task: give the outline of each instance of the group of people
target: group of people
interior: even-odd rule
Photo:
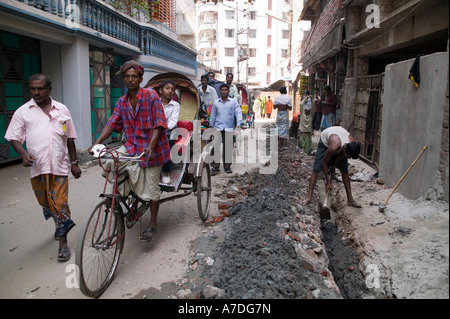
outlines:
[[[256,117],[257,118],[266,118],[270,119],[272,115],[273,111],[274,103],[272,99],[271,101],[271,96],[260,95],[260,96],[255,99],[254,98],[253,106]]]
[[[291,132],[291,137],[298,138],[299,144],[306,154],[310,154],[312,151],[312,136],[315,130],[323,131],[328,128],[336,126],[337,122],[337,117],[336,116],[338,101],[330,86],[324,87],[325,97],[323,101],[318,88],[315,88],[312,96],[309,91],[306,91],[303,99],[300,104],[300,111],[294,115],[294,121]]]
[[[77,179],[81,177],[82,172],[78,164],[75,142],[77,136],[71,115],[67,107],[51,98],[51,80],[45,74],[35,74],[30,77],[28,83],[31,96],[31,100],[16,110],[6,132],[5,137],[21,157],[23,165],[30,168],[31,184],[45,219],[53,218],[55,225],[54,237],[59,241],[58,260],[63,262],[69,260],[71,256],[66,234],[75,226],[68,204],[68,181],[69,171]],[[159,88],[159,93],[152,89],[141,88],[144,72],[144,66],[132,60],[123,64],[119,70],[127,91],[116,103],[113,113],[100,134],[88,151],[92,153],[93,145],[102,144],[114,131],[126,133],[126,141],[117,149],[117,153],[132,156],[143,154],[145,161],[128,162],[129,186],[137,196],[149,203],[151,214],[150,222],[140,236],[141,241],[151,241],[157,232],[157,218],[159,207],[160,191],[159,184],[161,176],[170,171],[171,132],[176,127],[180,106],[174,97],[176,87],[174,82],[170,80],[164,81]],[[328,189],[332,186],[327,164],[343,171],[343,180],[348,196],[349,205],[360,206],[351,198],[350,181],[346,173],[346,158],[358,158],[359,146],[343,128],[333,127],[323,131],[317,154],[309,192],[305,205],[311,201],[312,193],[319,171],[324,170]],[[210,107],[210,125],[220,131],[223,142],[229,139],[235,129],[241,126],[242,114],[237,93],[232,84],[232,74],[227,74],[227,83],[222,83],[219,88],[220,99],[214,87],[207,84],[211,79],[206,75],[202,76],[199,91],[203,107]],[[292,109],[292,103],[286,93],[286,88],[281,88],[281,95],[274,100],[274,109],[278,109],[277,124],[280,136],[286,139],[289,125],[288,111]],[[230,144],[224,143],[223,160],[225,172],[231,173]],[[219,163],[213,163],[213,172],[219,172]]]

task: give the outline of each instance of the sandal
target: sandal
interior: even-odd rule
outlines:
[[[152,227],[148,227],[139,237],[140,240],[143,241],[148,242],[152,240],[154,236],[158,231],[158,230]]]
[[[58,250],[58,261],[63,262],[64,262],[68,261],[71,257],[71,255],[69,247],[65,246],[64,247],[60,247]]]

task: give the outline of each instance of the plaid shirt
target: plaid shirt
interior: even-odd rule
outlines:
[[[153,129],[160,127],[167,129],[167,122],[165,116],[164,110],[159,97],[154,89],[146,89],[140,88],[136,97],[138,101],[136,107],[136,115],[133,114],[133,110],[129,102],[129,92],[118,100],[113,113],[108,121],[107,125],[119,133],[124,130],[127,137],[127,141],[124,146],[125,146],[129,155],[134,156],[142,153],[144,149],[148,146],[151,140]],[[161,133],[155,147],[155,157],[148,161],[139,162],[140,167],[148,167],[159,166],[170,161],[170,149],[167,134]]]

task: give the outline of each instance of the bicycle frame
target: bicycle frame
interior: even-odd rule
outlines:
[[[143,153],[137,157],[133,157],[125,156],[120,157],[119,153],[115,149],[109,148],[103,148],[100,152],[98,159],[99,161],[99,166],[106,172],[105,181],[103,192],[99,197],[111,197],[111,213],[115,214],[114,213],[116,208],[115,206],[119,201],[124,202],[121,196],[118,191],[118,186],[124,182],[128,177],[125,178],[119,182],[120,175],[121,177],[124,172],[119,172],[119,160],[141,160]],[[125,235],[125,233],[120,237],[113,241],[112,240],[115,234],[111,234],[112,217],[109,222],[108,229],[107,239],[106,241],[108,246],[113,246],[117,241],[122,240]],[[113,160],[113,170],[105,167],[102,161],[107,154],[110,156],[105,158]],[[105,194],[109,183],[109,177],[112,172],[113,175],[112,194]],[[97,230],[98,225],[100,216],[98,215],[93,234],[93,238]],[[123,213],[120,208],[119,212]],[[123,218],[123,216],[119,216],[119,218]],[[91,239],[94,241],[94,238]]]

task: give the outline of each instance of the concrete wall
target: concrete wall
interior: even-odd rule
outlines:
[[[448,51],[422,57],[420,65],[421,73],[421,85],[417,89],[408,78],[409,71],[415,59],[386,66],[385,78],[382,121],[381,150],[379,169],[379,175],[392,188],[406,171],[425,145],[429,145],[427,150],[399,187],[398,191],[408,198],[416,199],[426,194],[432,188],[436,190],[440,199],[444,198],[448,199],[448,119],[448,100],[447,94],[449,61]]]

